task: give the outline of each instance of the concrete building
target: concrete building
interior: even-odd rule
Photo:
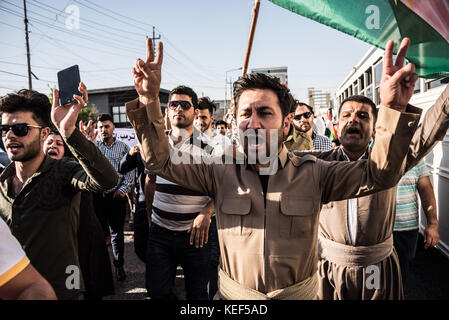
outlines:
[[[99,113],[104,113],[112,115],[115,124],[117,128],[122,128],[131,127],[131,126],[126,115],[125,104],[127,102],[137,98],[138,94],[135,90],[134,86],[127,86],[125,87],[121,87],[100,89],[88,90],[89,99],[89,103],[94,105],[98,109]],[[161,88],[159,93],[159,97],[163,114],[165,114],[165,108],[167,107],[168,101],[169,91]]]

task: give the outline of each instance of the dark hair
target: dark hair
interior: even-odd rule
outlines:
[[[309,111],[313,114],[314,114],[314,112],[313,108],[309,105],[305,103],[298,101],[296,101],[294,109],[295,109],[295,113],[296,112],[296,108],[300,106],[302,106],[307,107]]]
[[[182,86],[177,86],[176,88],[172,89],[169,95],[169,102],[173,94],[181,94],[189,96],[191,98],[193,106],[196,109],[198,106],[198,99],[197,95],[193,90],[192,88],[186,86],[180,85]]]
[[[97,123],[98,121],[102,122],[107,121],[112,121],[110,122],[114,123],[113,120],[112,116],[108,114],[99,114],[97,118]]]
[[[281,84],[279,78],[260,73],[251,73],[239,78],[238,80],[234,82],[234,89],[233,93],[236,107],[238,105],[240,96],[244,91],[254,89],[266,89],[271,90],[277,95],[283,118],[284,118],[289,114],[291,109],[294,104],[294,99],[289,89],[285,86]]]
[[[216,106],[213,100],[212,102],[209,97],[203,97],[198,100],[198,104],[197,109],[202,110],[208,109],[211,117],[216,109]]]
[[[76,158],[74,156],[68,147],[64,140],[65,139],[62,139],[63,143],[64,149],[64,157],[72,158]],[[49,135],[58,135],[62,138],[62,136],[58,130],[53,126],[52,125]]]
[[[33,90],[23,89],[15,93],[7,94],[0,99],[0,113],[31,112],[34,120],[41,126],[46,127],[50,127],[51,125],[50,112],[51,114],[51,106],[48,96]]]
[[[228,126],[228,124],[223,120],[218,120],[215,125],[217,128],[219,124],[220,125],[225,125],[226,129]]]
[[[360,103],[370,105],[374,120],[374,123],[376,123],[377,117],[377,109],[375,103],[369,98],[365,96],[359,95],[353,95],[343,100],[339,107],[338,112],[339,116],[343,105],[347,102],[352,101]]]

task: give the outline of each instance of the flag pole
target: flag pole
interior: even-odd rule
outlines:
[[[253,16],[250,33],[248,43],[247,49],[246,53],[243,67],[242,76],[245,76],[247,72],[252,46],[253,41],[257,22],[260,4],[260,0],[255,0],[255,2],[253,10]]]

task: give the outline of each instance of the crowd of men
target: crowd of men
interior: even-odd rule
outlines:
[[[315,114],[312,107],[295,99],[287,88],[276,78],[256,73],[244,76],[235,81],[232,107],[223,119],[214,119],[215,104],[207,97],[199,98],[192,88],[180,85],[171,91],[164,116],[159,103],[163,50],[160,42],[155,57],[151,39],[147,39],[147,61],[138,59],[132,71],[138,98],[126,104],[127,114],[140,143],[132,148],[114,137],[114,124],[111,115],[103,114],[94,122],[76,124],[80,110],[88,104],[87,87],[81,82],[75,102],[65,106],[60,106],[58,89],[53,91],[53,106],[45,95],[27,89],[7,95],[0,99],[2,141],[10,162],[0,175],[0,299],[100,299],[114,293],[114,281],[125,281],[124,232],[127,207],[133,208],[134,252],[146,266],[143,282],[150,299],[175,299],[174,286],[178,265],[183,268],[187,300],[236,299],[404,300],[404,284],[412,263],[418,239],[418,191],[427,220],[424,236],[426,247],[435,246],[439,240],[435,196],[423,158],[444,136],[449,126],[449,91],[448,87],[420,121],[422,110],[409,104],[417,78],[413,64],[404,64],[410,39],[404,39],[393,62],[393,42],[389,41],[385,49],[379,108],[366,96],[349,96],[338,107],[338,147],[314,129]],[[109,244],[112,250],[112,266],[108,251]]]

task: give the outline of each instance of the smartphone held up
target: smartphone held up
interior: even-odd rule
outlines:
[[[76,101],[72,95],[83,95],[79,92],[78,88],[80,81],[79,65],[75,65],[60,71],[57,73],[59,90],[60,101],[61,105],[66,105]]]

